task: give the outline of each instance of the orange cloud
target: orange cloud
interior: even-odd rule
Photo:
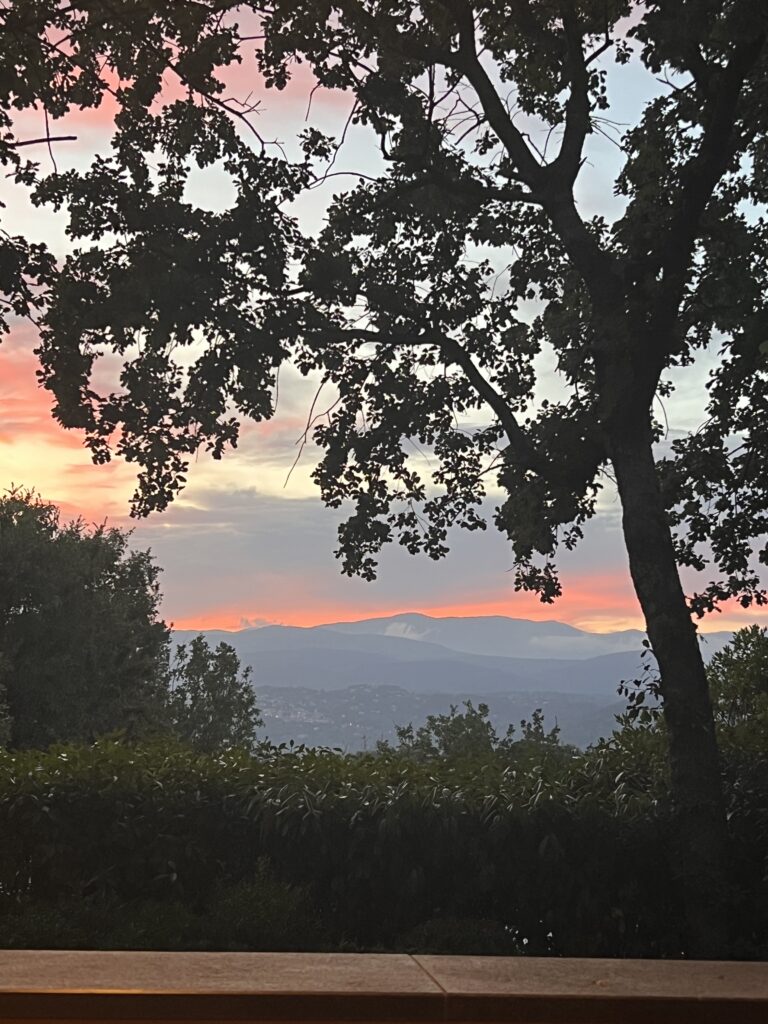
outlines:
[[[48,438],[55,434],[59,444],[72,446],[69,435],[53,421],[51,414],[52,396],[37,383],[36,372],[39,365],[36,358],[26,345],[20,344],[17,338],[15,344],[0,345],[0,443],[11,444],[23,437]],[[75,448],[79,444],[73,437]]]
[[[13,484],[37,489],[44,498],[59,505],[65,519],[82,516],[89,521],[103,521],[106,516],[122,518],[127,510],[129,496],[133,488],[134,473],[120,459],[106,466],[94,466],[84,445],[82,432],[62,428],[51,416],[52,396],[40,386],[36,378],[37,360],[32,351],[28,331],[21,329],[14,332],[9,342],[0,346],[0,488],[8,488]]]

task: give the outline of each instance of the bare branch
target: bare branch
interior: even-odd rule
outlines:
[[[474,89],[490,125],[513,161],[524,183],[533,191],[544,184],[545,172],[526,142],[522,134],[515,126],[498,93],[479,60],[476,46],[474,20],[471,8],[462,1],[452,6],[459,28],[460,45],[458,53],[452,57],[450,62],[442,61],[462,72]]]
[[[356,98],[345,122],[339,141],[334,147],[333,154],[322,175],[319,176],[315,184],[321,184],[326,181],[328,177],[333,176],[333,173],[338,174],[344,174],[348,172],[331,172],[334,166],[340,152],[346,141],[349,129],[353,119],[358,109],[359,104]],[[369,180],[376,180],[365,175],[358,175]],[[311,95],[313,95],[316,87],[313,87]],[[309,106],[307,113],[309,113]]]
[[[49,156],[54,169],[54,173],[58,173],[58,170],[51,143],[51,139],[49,123],[49,117],[47,109],[44,106],[45,136]]]
[[[605,41],[585,59],[584,63],[586,68],[595,61],[613,45],[613,39],[606,35]]]
[[[575,207],[572,187],[580,163],[583,141],[589,126],[587,78],[578,23],[571,14],[567,31],[569,38],[572,91],[567,106],[565,135],[559,156],[550,166],[537,159],[522,133],[517,129],[493,84],[479,61],[475,40],[474,20],[471,8],[464,0],[453,0],[451,7],[459,26],[460,48],[452,65],[463,74],[474,88],[489,124],[507,151],[521,180],[538,200],[550,219],[576,269],[581,275],[594,297],[617,298],[621,280],[616,259],[603,250],[584,224]]]
[[[69,141],[76,141],[78,137],[73,135],[65,136],[47,136],[26,140],[15,141],[9,144],[12,148],[19,148],[32,145],[43,144],[48,144],[56,142]]]
[[[305,446],[308,442],[308,437],[313,421],[314,412],[317,402],[324,387],[327,382],[328,377],[323,377],[317,389],[312,401],[308,415],[305,428],[295,443],[300,446],[297,454],[289,470],[283,485],[284,490],[287,486],[300,460]]]

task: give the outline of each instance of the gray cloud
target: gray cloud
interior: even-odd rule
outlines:
[[[452,531],[449,556],[438,562],[410,555],[397,545],[388,546],[382,554],[378,579],[373,584],[343,576],[334,554],[340,512],[324,508],[319,498],[288,500],[246,489],[197,493],[195,504],[179,503],[166,513],[137,526],[134,537],[136,546],[150,546],[164,569],[165,615],[177,621],[219,617],[229,610],[228,621],[243,619],[290,620],[292,609],[297,619],[318,621],[343,615],[495,604],[493,611],[524,615],[534,610],[537,617],[558,617],[558,607],[548,610],[534,605],[529,596],[514,594],[511,553],[507,542],[491,524],[485,532]],[[599,515],[579,549],[562,557],[563,575],[569,607],[578,593],[578,606],[586,613],[599,614],[607,586],[622,594],[627,588],[625,563],[614,514]],[[591,610],[587,593],[591,583],[595,592]]]

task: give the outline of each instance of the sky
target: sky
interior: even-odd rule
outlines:
[[[614,494],[608,488],[580,546],[560,559],[564,595],[553,607],[530,595],[514,593],[510,546],[491,524],[485,533],[454,532],[449,556],[439,562],[410,556],[395,546],[384,551],[375,583],[342,577],[334,554],[338,514],[323,507],[310,476],[317,454],[310,443],[289,478],[315,387],[291,370],[281,374],[280,406],[274,421],[244,425],[240,447],[217,463],[202,457],[191,468],[188,487],[169,510],[138,522],[128,519],[129,499],[135,485],[135,469],[117,459],[105,466],[93,466],[77,432],[64,430],[51,419],[49,394],[37,387],[34,328],[19,323],[0,347],[0,490],[16,485],[32,488],[61,507],[63,516],[134,529],[133,546],[151,549],[163,571],[163,616],[177,627],[238,629],[270,622],[305,625],[413,611],[436,615],[502,615],[539,619],[557,619],[588,630],[603,631],[642,626],[642,617],[631,587],[620,531],[620,511]],[[240,96],[252,92],[263,101],[257,124],[264,136],[287,143],[304,124],[313,81],[303,71],[283,93],[265,92],[247,63],[229,85]],[[54,126],[56,133],[77,135],[77,142],[59,144],[54,152],[59,169],[86,166],[95,152],[107,146],[111,111],[106,107],[96,112],[73,112]],[[579,186],[579,203],[585,214],[615,212],[610,183],[620,159],[614,142],[595,134]],[[6,229],[46,240],[57,253],[65,249],[64,216],[33,209],[23,195],[5,182]],[[706,375],[716,356],[710,353],[682,378],[667,411],[672,434],[696,427],[702,416]],[[654,85],[636,65],[627,67],[615,84],[614,120],[631,124]],[[319,90],[312,95],[311,122],[338,136],[349,113],[350,97]],[[335,171],[375,171],[378,157],[362,129],[351,132],[335,166]],[[227,202],[226,181],[214,171],[195,175],[191,196],[202,205],[218,208]],[[308,231],[319,227],[331,188],[338,191],[342,177],[303,200],[297,214]],[[737,628],[756,620],[768,625],[768,616],[732,608],[704,622],[703,629]],[[542,394],[557,393],[556,373],[542,363]],[[28,137],[41,133],[42,116],[24,115]],[[35,155],[45,167],[44,151]]]

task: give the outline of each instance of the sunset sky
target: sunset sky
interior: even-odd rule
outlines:
[[[127,518],[128,502],[136,480],[133,468],[120,462],[94,468],[77,433],[64,431],[51,420],[49,396],[36,385],[35,333],[31,325],[19,324],[0,346],[0,484],[30,486],[61,506],[65,516],[134,527],[134,546],[150,547],[163,569],[164,616],[179,628],[238,628],[267,621],[304,625],[407,611],[435,614],[500,614],[532,618],[554,618],[598,632],[643,624],[631,587],[619,530],[619,509],[611,490],[605,490],[599,515],[589,527],[583,545],[561,559],[564,596],[553,608],[512,590],[511,555],[504,539],[491,527],[483,534],[456,533],[449,557],[438,564],[394,549],[385,550],[377,583],[343,578],[333,554],[338,514],[323,508],[310,477],[315,455],[310,445],[286,485],[312,398],[314,386],[293,373],[282,374],[279,414],[270,424],[245,426],[241,446],[217,464],[201,457],[189,475],[190,485],[170,510],[135,524]],[[304,122],[312,82],[303,74],[283,93],[262,93],[252,65],[244,65],[230,84],[234,91],[263,96],[258,128],[266,136],[288,142]],[[75,112],[54,126],[56,133],[77,134],[77,143],[60,143],[54,154],[60,169],[86,166],[95,151],[107,148],[112,111],[105,108],[97,112]],[[578,197],[584,211],[611,213],[615,207],[610,185],[620,156],[613,142],[595,135]],[[64,217],[35,209],[5,181],[2,185],[6,230],[46,240],[59,253],[65,248]],[[687,371],[669,408],[671,434],[694,427],[703,419],[703,385],[715,355],[710,353],[694,371]],[[631,123],[655,84],[634,64],[622,70],[617,103],[611,113],[618,122]],[[338,135],[349,113],[350,98],[317,91],[312,100],[311,122]],[[353,130],[334,169],[368,171],[378,166],[369,138]],[[214,172],[196,176],[194,200],[215,208],[227,203],[226,182]],[[756,621],[768,625],[768,616],[734,609],[706,621],[704,629],[730,628]],[[298,213],[308,231],[320,224],[331,186],[303,201]],[[23,128],[41,135],[42,115],[27,115]],[[557,389],[555,372],[544,363],[542,389]],[[51,163],[43,147],[36,155],[44,168]]]

